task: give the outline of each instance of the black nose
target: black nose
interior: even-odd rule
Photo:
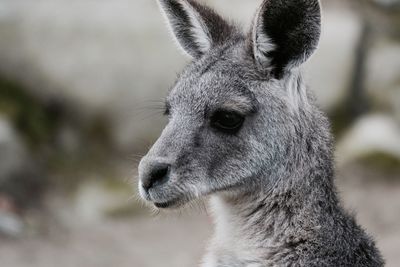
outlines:
[[[169,180],[170,165],[162,163],[158,163],[154,165],[153,165],[151,170],[147,176],[142,180],[142,184],[143,188],[147,191],[151,188],[161,185],[165,183]]]

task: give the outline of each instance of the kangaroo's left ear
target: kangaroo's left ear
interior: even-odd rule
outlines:
[[[259,68],[272,70],[276,77],[280,77],[287,71],[302,64],[309,58],[316,48],[319,42],[321,27],[321,14],[320,5],[318,0],[264,0],[264,1],[255,18],[252,31],[252,48],[255,61]]]
[[[198,58],[205,54],[213,47],[223,44],[226,40],[230,38],[235,29],[219,15],[210,8],[193,0],[157,0],[171,27],[172,31],[178,42],[185,52],[194,58]]]

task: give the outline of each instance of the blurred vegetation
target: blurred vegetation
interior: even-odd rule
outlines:
[[[384,174],[393,174],[400,173],[400,160],[399,158],[383,152],[374,152],[376,153],[372,153],[364,155],[359,161],[366,166],[368,166],[368,168],[372,168],[376,170],[380,171]]]
[[[45,105],[38,99],[32,95],[20,84],[0,76],[0,113],[4,114],[8,117],[18,131],[28,144],[30,147],[37,147],[45,143],[48,143],[52,141],[59,126],[60,120],[62,113],[61,109],[54,103],[49,103]]]
[[[66,191],[74,191],[84,177],[91,173],[101,173],[103,177],[110,177],[114,178],[118,176],[113,165],[109,162],[110,158],[116,154],[113,148],[108,120],[105,116],[99,115],[86,121],[72,113],[62,102],[55,100],[43,100],[35,96],[23,85],[0,75],[0,113],[6,116],[12,124],[26,146],[30,149],[29,153],[36,165],[43,165],[44,173],[49,173],[52,177],[50,182]],[[65,127],[72,129],[76,143],[73,148],[69,148],[60,137]]]

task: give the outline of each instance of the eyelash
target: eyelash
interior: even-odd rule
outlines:
[[[171,114],[170,110],[170,106],[167,102],[165,105],[164,116],[170,116],[170,112]]]

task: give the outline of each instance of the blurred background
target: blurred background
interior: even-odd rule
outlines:
[[[154,0],[0,0],[0,265],[7,267],[63,267],[76,266],[95,267],[124,266],[153,267],[177,267],[197,266],[211,232],[210,219],[205,211],[185,211],[178,215],[154,214],[137,200],[136,185],[136,167],[140,158],[157,138],[165,122],[160,110],[163,97],[187,60],[175,46]],[[337,184],[346,207],[354,212],[365,229],[375,237],[389,267],[400,267],[400,0],[322,0],[324,10],[322,39],[319,50],[305,66],[307,82],[316,95],[321,106],[331,117],[336,138],[336,154],[338,170]],[[237,19],[247,28],[261,0],[208,0],[207,2],[228,17]]]

